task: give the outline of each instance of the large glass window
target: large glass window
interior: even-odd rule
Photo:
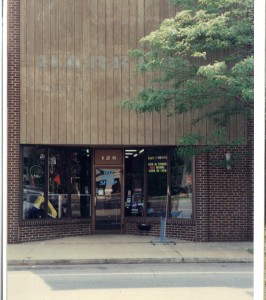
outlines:
[[[48,163],[49,169],[49,183],[48,206],[48,215],[53,218],[60,218],[68,216],[68,172],[67,174],[68,168],[68,154],[67,150],[57,149],[49,149],[49,159]]]
[[[143,216],[144,210],[144,153],[145,155],[144,149],[126,149],[125,152],[125,212],[125,216]]]
[[[77,218],[90,216],[91,196],[91,157],[89,149],[60,149],[55,147],[41,148],[34,146],[24,146],[23,151],[24,162],[23,169],[23,219],[50,218],[61,218],[72,217]]]
[[[144,149],[129,149],[125,150],[125,216],[139,216],[158,217],[166,215],[171,218],[184,218],[188,219],[192,218],[193,171],[193,159],[185,159],[178,156],[177,148],[168,149],[166,148],[148,148]]]
[[[192,206],[193,178],[192,174],[193,159],[191,158],[183,159],[179,157],[177,152],[174,150],[171,156],[171,212],[170,216],[174,218],[192,218]]]
[[[166,214],[167,208],[167,179],[168,159],[167,150],[161,149],[148,149],[147,152],[147,216],[162,216]]]
[[[45,164],[46,152],[44,148],[25,146],[23,153],[23,219],[34,218],[40,218],[44,217],[44,206],[43,202],[45,189]]]
[[[86,149],[75,151],[70,151],[70,185],[71,189],[70,193],[71,205],[71,217],[90,217],[91,189],[91,161],[90,150]]]

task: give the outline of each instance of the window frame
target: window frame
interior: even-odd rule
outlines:
[[[19,218],[20,222],[29,222],[57,221],[61,221],[73,219],[74,220],[91,219],[92,217],[91,210],[92,212],[92,196],[90,193],[90,201],[89,206],[90,212],[89,216],[85,216],[73,217],[71,207],[71,195],[70,172],[71,163],[69,158],[72,151],[73,152],[88,149],[93,153],[92,148],[90,147],[69,147],[49,145],[38,145],[24,144],[20,146],[20,170],[19,193]],[[43,148],[45,153],[44,172],[45,172],[44,179],[44,195],[45,199],[44,204],[44,218],[23,218],[23,203],[24,185],[23,181],[24,163],[24,151],[25,147],[39,148]],[[61,219],[58,218],[52,219],[48,217],[48,210],[49,188],[49,161],[48,157],[51,150],[62,150],[66,151],[68,160],[67,165],[67,200],[67,216]],[[93,168],[93,159],[91,155],[91,163],[90,168]],[[92,178],[90,178],[89,183],[92,189]]]

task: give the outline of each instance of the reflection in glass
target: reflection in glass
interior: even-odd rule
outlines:
[[[171,216],[174,218],[192,218],[192,185],[193,181],[192,174],[192,158],[184,160],[177,156],[176,153],[173,153],[173,158],[171,162]]]
[[[125,171],[126,175],[125,180],[125,185],[126,189],[125,194],[125,216],[143,216],[144,212],[144,190],[143,192],[144,184],[144,149],[130,149],[125,151]]]
[[[72,217],[88,217],[90,216],[91,182],[90,176],[91,166],[91,158],[88,149],[81,149],[83,150],[74,151],[70,153],[70,186],[71,192],[70,190],[71,200],[71,213]]]
[[[121,224],[121,169],[107,169],[97,168],[96,171],[96,212],[95,229],[119,229]]]
[[[48,197],[49,201],[56,211],[57,212],[55,218],[60,218],[67,217],[68,213],[68,203],[67,174],[68,154],[66,150],[58,149],[53,149],[49,151],[49,159],[48,163],[49,175],[48,173],[49,179],[49,192]]]
[[[147,194],[148,198],[147,205],[147,215],[154,217],[161,216],[165,216],[166,212],[167,198],[167,160],[168,158],[166,150],[158,149],[149,149],[147,155]]]
[[[44,194],[45,172],[45,148],[40,148],[28,146],[23,147],[23,159],[24,163],[23,168],[23,219],[34,218],[40,218],[44,217],[44,207],[42,199]]]
[[[75,150],[52,147],[24,146],[23,149],[23,219],[34,218],[59,218],[72,217],[76,218],[85,217],[91,217],[90,209],[91,205],[91,157],[89,149],[79,149]]]

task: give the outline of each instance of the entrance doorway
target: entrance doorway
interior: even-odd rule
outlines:
[[[106,167],[96,167],[95,170],[95,230],[116,230],[121,229],[121,214],[122,192],[122,186],[121,182],[122,178],[122,168]]]

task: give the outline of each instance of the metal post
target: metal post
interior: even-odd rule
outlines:
[[[167,224],[168,206],[170,194],[170,189],[168,185],[167,192],[165,214],[165,216],[161,216],[160,219],[160,239],[154,239],[150,241],[150,242],[154,244],[158,242],[166,244],[167,243],[171,243],[175,244],[177,243],[173,240],[167,240],[166,237],[166,228]]]

